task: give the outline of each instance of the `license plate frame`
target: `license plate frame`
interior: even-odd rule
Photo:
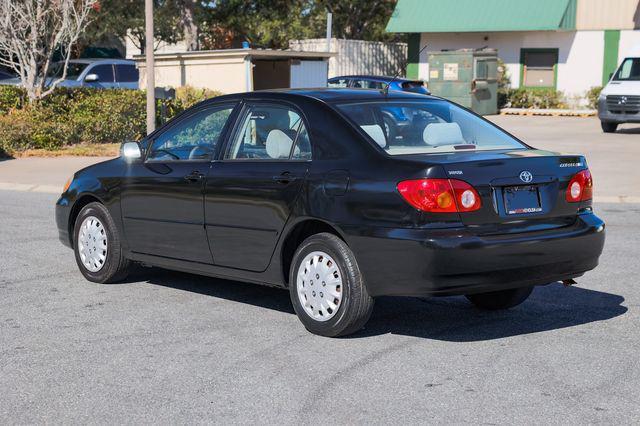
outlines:
[[[526,185],[524,186],[511,186],[503,188],[503,198],[505,209],[507,215],[513,215],[537,213],[542,212],[542,205],[538,185]]]

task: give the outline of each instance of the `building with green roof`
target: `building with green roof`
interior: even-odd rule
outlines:
[[[553,88],[563,91],[568,98],[580,103],[589,88],[605,84],[620,61],[634,50],[640,50],[640,0],[399,0],[387,26],[387,32],[409,33],[407,77],[429,80],[428,52],[433,51],[488,47],[497,49],[499,56],[505,63],[512,87]],[[417,54],[426,45],[426,50]]]

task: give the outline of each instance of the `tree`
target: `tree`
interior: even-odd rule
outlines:
[[[198,27],[196,21],[196,9],[197,5],[196,0],[178,0],[178,7],[180,11],[180,25],[182,29],[184,42],[188,51],[193,51],[198,50],[199,46],[198,31]]]
[[[0,50],[6,54],[0,57],[0,63],[12,68],[19,76],[22,84],[26,90],[30,103],[51,93],[58,84],[66,78],[68,64],[72,54],[72,48],[90,21],[90,16],[97,4],[96,0],[0,0]],[[63,65],[60,72],[54,78],[49,76],[55,52],[63,57]]]
[[[143,54],[145,46],[144,0],[100,0],[100,8],[96,18],[88,28],[83,37],[83,43],[90,44],[114,36],[122,40],[129,39]],[[182,33],[180,29],[180,10],[178,3],[185,0],[154,0],[154,27],[155,49],[161,42],[174,43],[182,38]]]
[[[317,12],[321,13],[327,11],[333,13],[333,36],[339,38],[376,41],[398,41],[402,36],[386,32],[386,26],[397,2],[396,0],[317,0],[316,3]]]
[[[202,31],[204,43],[208,48],[220,48],[229,47],[231,41],[239,40],[248,41],[255,46],[275,48],[287,48],[289,39],[310,37],[314,35],[317,25],[313,22],[314,0],[216,0],[213,7],[202,10],[205,15]]]

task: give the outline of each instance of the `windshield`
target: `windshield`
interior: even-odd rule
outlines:
[[[525,149],[524,145],[495,126],[483,119],[451,103],[441,100],[430,99],[418,101],[389,101],[341,104],[337,107],[344,113],[390,155],[416,154],[482,150]]]
[[[66,80],[77,80],[82,72],[89,65],[85,63],[68,63],[67,71]],[[62,76],[64,62],[58,62],[51,65],[48,73],[48,77],[53,77],[58,78]]]
[[[640,58],[626,58],[623,62],[617,71],[613,79],[613,80],[618,81],[640,81]]]

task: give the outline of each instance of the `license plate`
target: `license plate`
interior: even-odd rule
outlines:
[[[505,187],[503,190],[505,207],[507,214],[515,214],[534,213],[542,211],[538,188],[535,186],[517,186],[513,187]]]

